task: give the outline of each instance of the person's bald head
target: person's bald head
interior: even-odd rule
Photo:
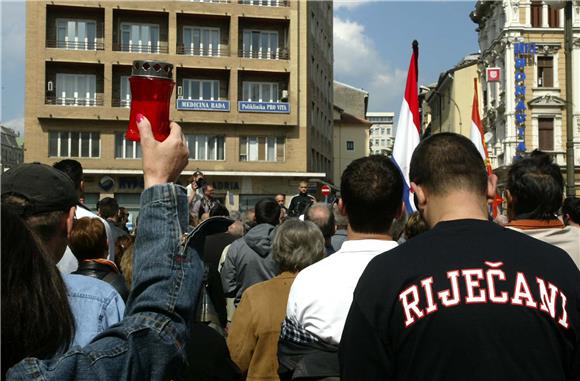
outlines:
[[[306,210],[305,215],[305,220],[310,221],[317,225],[322,232],[325,239],[329,239],[335,232],[335,220],[334,215],[331,209],[327,204],[323,203],[314,203]]]

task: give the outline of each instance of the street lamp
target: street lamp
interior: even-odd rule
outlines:
[[[442,101],[445,96],[435,89],[431,89],[425,86],[420,86],[421,89],[424,90],[431,92],[439,97],[439,129],[441,132],[442,116],[441,105]],[[448,96],[449,100],[453,103],[458,112],[459,119],[459,123],[460,133],[462,130],[462,121],[461,112],[459,107],[455,100],[450,96]]]
[[[572,71],[572,58],[573,38],[572,21],[573,1],[569,0],[547,0],[547,2],[553,9],[560,9],[564,8],[565,20],[564,26],[565,42],[565,62],[566,82],[565,86],[566,90],[566,129],[567,133],[566,146],[566,193],[567,197],[575,197],[574,149],[573,108]]]

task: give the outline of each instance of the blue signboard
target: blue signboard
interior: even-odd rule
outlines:
[[[525,101],[526,91],[525,83],[526,79],[525,70],[527,61],[533,59],[533,57],[537,52],[537,47],[535,43],[515,43],[514,46],[515,70],[515,99],[516,105],[515,109],[516,129],[516,138],[517,142],[515,159],[520,158],[526,151],[525,140],[526,105]]]
[[[241,112],[271,113],[290,113],[290,107],[289,103],[285,102],[259,102],[239,101],[238,104],[238,111]]]
[[[215,111],[230,112],[230,102],[226,100],[217,100],[219,101],[211,100],[195,100],[181,99],[177,99],[177,110],[194,111]]]

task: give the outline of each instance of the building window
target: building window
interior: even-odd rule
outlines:
[[[186,139],[189,151],[189,160],[197,160],[212,161],[225,160],[225,140],[224,136],[216,136],[194,135],[187,135]]]
[[[539,149],[543,151],[554,151],[554,118],[538,118],[539,140]]]
[[[183,79],[183,93],[182,97],[185,99],[202,100],[220,100],[220,84],[219,80],[209,80],[187,79]]]
[[[391,136],[389,135],[391,135],[391,130],[392,129],[388,128],[386,130],[387,135]]]
[[[542,1],[540,0],[532,0],[531,5],[531,26],[535,28],[539,28],[542,27]]]
[[[219,52],[220,32],[219,28],[199,27],[184,27],[183,30],[184,54],[190,55],[209,56],[220,56]]]
[[[554,72],[553,63],[553,57],[537,57],[538,69],[538,78],[537,83],[538,87],[553,87],[554,83],[553,78],[553,70]]]
[[[263,102],[280,102],[280,98],[279,87],[278,83],[264,82],[243,82],[243,97],[244,101]]]
[[[159,25],[149,24],[122,23],[120,27],[121,29],[121,51],[155,53],[159,53]]]
[[[349,151],[354,151],[354,141],[346,141],[346,150]],[[376,138],[375,143],[378,144],[378,139],[377,140]]]
[[[559,18],[560,12],[558,9],[554,9],[552,6],[548,6],[548,15],[549,27],[552,28],[556,28],[560,27],[560,23]]]
[[[49,132],[49,156],[54,157],[72,157],[95,158],[100,157],[100,133],[96,132]]]
[[[128,140],[126,140],[124,132],[115,134],[115,158],[128,159],[138,159],[142,157],[141,148],[140,143]]]
[[[67,49],[92,50],[96,50],[96,21],[62,19],[58,19],[56,22],[57,33],[57,40],[56,47]]]
[[[381,135],[384,135],[385,133],[385,128],[383,127],[381,127],[380,132],[381,130]]]
[[[275,7],[280,6],[283,4],[283,0],[241,0],[240,3],[243,4],[249,5],[264,6],[270,6]]]
[[[129,76],[121,76],[120,79],[120,106],[123,107],[130,107],[131,101],[131,92],[130,87]]]
[[[94,106],[96,105],[96,76],[91,74],[70,74],[56,73],[56,104],[67,105]]]
[[[285,141],[285,137],[251,137],[240,137],[240,161],[264,161],[279,162],[284,161]]]
[[[243,57],[267,59],[279,59],[278,32],[276,31],[250,30],[243,30]]]

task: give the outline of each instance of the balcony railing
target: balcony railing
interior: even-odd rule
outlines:
[[[116,51],[128,52],[139,53],[161,54],[165,54],[169,53],[168,46],[145,44],[135,44],[113,43],[113,50]]]
[[[241,4],[257,6],[278,7],[288,7],[290,2],[289,0],[239,0],[240,5]]]
[[[239,50],[239,57],[260,59],[277,60],[289,60],[289,53],[287,49],[280,49],[278,50],[269,50],[265,51],[259,50]]]
[[[177,54],[183,55],[198,56],[216,57],[223,56],[229,56],[230,54],[229,48],[225,47],[213,48],[205,48],[186,46],[182,44],[177,44]]]
[[[97,41],[90,41],[86,40],[84,41],[50,40],[46,40],[46,48],[54,48],[72,50],[87,50],[91,51],[98,50],[104,50],[104,43]]]
[[[224,4],[231,3],[231,0],[189,0],[190,2],[199,3],[219,3]]]
[[[91,98],[82,97],[67,97],[45,96],[45,104],[50,105],[73,106],[91,107],[96,106],[103,106],[103,96],[99,94]]]
[[[112,100],[112,107],[129,108],[130,108],[131,102],[131,100],[130,99],[122,98],[124,99],[114,98]]]

